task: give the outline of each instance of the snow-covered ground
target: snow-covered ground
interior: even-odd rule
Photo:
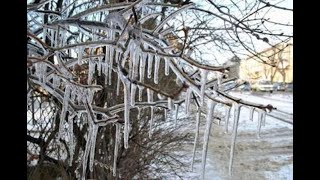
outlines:
[[[292,179],[293,169],[293,125],[288,123],[283,122],[269,116],[266,117],[266,123],[261,129],[261,139],[257,138],[258,115],[255,111],[253,121],[249,120],[249,108],[243,108],[240,114],[240,118],[236,143],[232,178],[228,176],[228,170],[231,141],[231,131],[233,123],[233,114],[231,113],[229,125],[229,134],[224,133],[224,121],[219,126],[216,122],[212,126],[207,159],[205,179],[212,180],[259,180],[270,179],[285,180]],[[293,97],[292,93],[256,93],[252,94],[249,92],[242,93],[238,92],[231,92],[231,95],[250,101],[263,104],[270,104],[274,106],[279,110],[293,114]],[[201,173],[200,162],[202,145],[198,147],[196,155],[196,162],[195,172]],[[225,112],[222,108],[216,107],[216,112]],[[202,130],[204,130],[204,118],[202,118]],[[200,142],[203,138],[203,132],[200,136]],[[199,178],[190,178],[194,180]]]

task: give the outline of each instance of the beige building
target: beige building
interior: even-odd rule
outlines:
[[[259,53],[255,56],[250,57],[241,61],[240,66],[239,75],[241,79],[254,83],[260,80],[267,80],[273,82],[278,82],[293,83],[293,40],[291,39],[284,43],[280,43],[271,48],[265,50]]]

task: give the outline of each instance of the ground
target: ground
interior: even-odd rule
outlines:
[[[233,170],[233,177],[228,177],[228,168],[230,152],[232,121],[232,114],[229,125],[229,133],[226,135],[224,128],[224,122],[220,123],[214,122],[212,129],[209,145],[206,168],[206,172],[205,179],[216,180],[257,180],[272,179],[283,180],[292,179],[293,155],[293,125],[280,121],[269,116],[267,116],[265,126],[262,127],[261,132],[261,139],[257,138],[257,133],[256,133],[258,121],[257,113],[255,113],[253,121],[249,121],[249,109],[245,108],[241,111],[238,132],[236,143],[235,156]],[[279,110],[284,111],[289,113],[293,113],[293,98],[292,93],[280,92],[282,93],[258,93],[252,94],[249,92],[244,93],[232,92],[231,94],[238,97],[258,103],[269,104],[276,106]],[[201,145],[196,155],[197,163],[196,172],[200,172]],[[202,121],[203,127],[204,125],[205,121],[203,117]],[[202,133],[200,136],[200,142],[202,139]],[[217,107],[216,111],[219,111],[219,107]],[[190,179],[198,179],[198,177]]]

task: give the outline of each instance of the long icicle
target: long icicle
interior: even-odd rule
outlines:
[[[90,136],[91,140],[91,147],[89,159],[89,168],[90,172],[93,172],[93,166],[94,162],[95,150],[96,139],[98,131],[98,126],[97,124],[93,124],[93,130],[91,138]]]
[[[153,118],[154,114],[154,106],[150,106],[150,120],[149,135],[150,140],[152,136],[153,127],[154,117]]]
[[[160,57],[156,55],[155,58],[155,65],[154,69],[155,67],[154,72],[154,83],[157,84],[158,84],[159,80],[159,71],[160,61]]]
[[[228,171],[230,177],[232,174],[232,169],[234,157],[234,153],[236,140],[237,134],[238,125],[240,117],[240,112],[241,106],[237,103],[235,103],[234,106],[234,123],[233,127],[232,138],[230,154],[229,168]]]
[[[193,151],[192,160],[191,167],[191,171],[193,171],[194,163],[196,149],[199,133],[200,120],[201,114],[201,109],[198,105],[197,109],[196,122],[196,129],[194,143]]]
[[[248,108],[250,109],[249,116],[249,120],[253,121],[254,111],[255,108],[253,107]]]
[[[179,105],[178,104],[174,104],[175,110],[175,129],[177,126],[177,122],[179,109]]]
[[[203,69],[201,69],[201,83],[200,98],[200,104],[203,105],[204,101],[205,86],[206,84],[208,71]]]
[[[118,148],[120,140],[120,126],[117,122],[116,124],[116,133],[115,142],[114,155],[113,170],[113,175],[115,178],[116,174],[117,162],[118,152]]]
[[[202,170],[201,176],[203,180],[205,179],[205,172],[206,160],[208,147],[209,139],[210,132],[213,118],[213,114],[216,103],[215,103],[211,100],[210,99],[207,105],[207,112],[206,122],[206,126],[204,134],[204,139],[202,155],[202,162],[201,166]]]
[[[150,79],[152,75],[152,71],[153,59],[153,55],[149,53],[148,54],[148,62],[147,66],[148,64],[147,69],[147,77]]]
[[[230,116],[231,107],[227,106],[226,105],[225,114],[225,133],[228,133],[228,127]]]
[[[257,134],[257,138],[260,139],[261,138],[260,135],[262,123],[263,116],[263,112],[261,110],[259,111],[258,112],[258,125]]]

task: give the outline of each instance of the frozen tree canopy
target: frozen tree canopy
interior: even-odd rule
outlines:
[[[28,76],[28,97],[31,88],[39,88],[56,98],[61,105],[59,129],[57,138],[66,141],[70,152],[69,162],[73,163],[75,144],[73,123],[85,125],[88,129],[85,137],[86,141],[76,173],[79,179],[84,179],[88,168],[90,172],[94,171],[95,149],[99,128],[106,126],[116,126],[113,153],[115,157],[112,166],[114,177],[116,174],[118,150],[121,143],[126,149],[130,146],[129,139],[133,124],[132,113],[133,109],[146,109],[150,111],[149,122],[149,139],[153,134],[154,112],[156,107],[161,107],[165,112],[174,114],[176,124],[180,105],[186,108],[184,113],[189,114],[191,106],[197,106],[197,119],[194,125],[195,129],[194,152],[199,141],[203,142],[202,158],[203,178],[205,171],[205,165],[208,142],[215,106],[219,104],[225,107],[226,132],[228,124],[230,111],[234,111],[232,143],[230,155],[230,171],[231,173],[232,162],[240,112],[242,107],[248,107],[252,115],[254,111],[259,113],[259,123],[257,131],[258,137],[265,120],[265,114],[275,108],[270,105],[249,102],[232,96],[223,88],[226,83],[233,81],[236,87],[246,82],[226,77],[230,67],[204,62],[196,58],[191,50],[179,49],[175,41],[169,39],[177,35],[173,32],[174,26],[170,21],[184,12],[193,11],[196,7],[194,3],[188,3],[176,5],[148,0],[127,1],[116,3],[112,3],[108,1],[75,1],[69,0],[59,1],[42,0],[28,4],[28,30],[27,34],[28,42],[27,72]],[[113,99],[119,99],[118,103],[108,102],[99,105],[96,100],[102,94],[109,94],[109,87],[115,87],[116,91],[113,95]],[[173,92],[169,92],[163,87],[159,86],[161,76],[174,78],[175,86],[179,87]],[[199,129],[201,118],[201,114],[205,114],[206,127],[204,137],[199,137]],[[171,8],[164,16],[160,13],[161,7]],[[152,21],[156,22],[154,27],[147,26],[146,22]]]

